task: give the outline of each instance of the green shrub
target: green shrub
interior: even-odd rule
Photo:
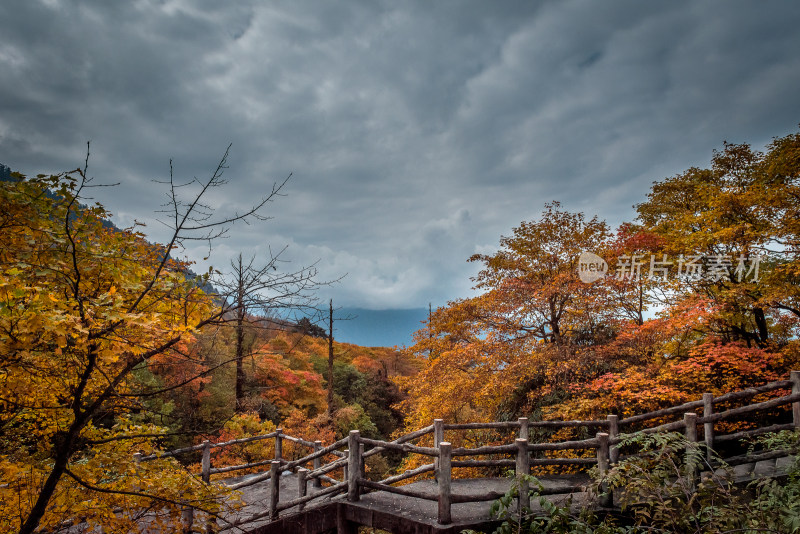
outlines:
[[[529,533],[617,534],[622,533],[713,533],[717,534],[800,533],[800,448],[800,433],[787,431],[768,435],[752,441],[750,451],[757,447],[769,451],[781,450],[796,457],[785,476],[758,479],[744,486],[735,484],[733,469],[716,457],[708,463],[704,444],[688,442],[684,436],[676,433],[622,435],[621,447],[638,451],[637,455],[621,461],[604,474],[593,471],[593,483],[586,489],[593,498],[607,491],[614,491],[620,512],[616,521],[610,517],[600,519],[592,510],[575,506],[571,496],[555,502],[541,495],[543,485],[534,477],[528,476],[531,502],[539,505],[535,511],[529,508],[518,512],[516,503],[520,487],[516,479],[509,491],[491,506],[491,514],[504,521],[494,534]]]

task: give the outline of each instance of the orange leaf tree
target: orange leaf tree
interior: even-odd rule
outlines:
[[[709,169],[694,168],[654,184],[646,201],[637,206],[638,223],[624,223],[613,237],[601,221],[562,211],[557,203],[548,204],[539,221],[525,222],[501,240],[501,250],[494,254],[472,256],[485,267],[475,280],[479,296],[455,301],[436,311],[408,351],[426,364],[417,376],[397,380],[411,394],[403,405],[408,430],[428,425],[435,416],[453,421],[505,419],[520,415],[554,418],[595,418],[614,411],[624,415],[652,410],[699,397],[702,392],[719,393],[781,378],[798,365],[798,323],[800,319],[800,181],[800,133],[775,139],[762,154],[745,145],[727,145],[714,155]],[[606,259],[612,271],[593,285],[580,282],[576,265],[580,252],[593,252]],[[634,263],[636,257],[642,264],[626,278],[613,271]],[[685,266],[694,257],[701,276],[688,276]]]
[[[475,255],[470,260],[482,262],[484,267],[475,280],[477,289],[484,292],[479,296],[452,302],[434,312],[426,328],[418,332],[410,352],[428,362],[418,375],[400,381],[410,394],[404,405],[408,428],[428,425],[435,416],[452,421],[477,420],[483,421],[514,416],[535,397],[534,403],[539,406],[558,400],[569,383],[597,374],[598,361],[586,347],[590,339],[605,339],[614,332],[619,306],[606,285],[583,283],[578,276],[578,257],[584,250],[603,254],[611,245],[611,236],[605,223],[596,219],[586,220],[582,214],[566,212],[556,203],[548,204],[539,221],[523,222],[510,237],[501,238],[501,250],[492,255]]]

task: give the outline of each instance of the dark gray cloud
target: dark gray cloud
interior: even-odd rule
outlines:
[[[152,217],[165,191],[151,180],[168,176],[170,157],[178,177],[208,175],[230,142],[229,186],[213,200],[222,209],[239,210],[292,171],[287,196],[271,204],[272,222],[239,227],[215,249],[211,261],[218,267],[239,251],[261,253],[288,245],[287,255],[298,265],[318,260],[325,277],[349,276],[329,294],[342,304],[374,308],[421,307],[467,294],[475,267],[464,261],[475,251],[488,251],[520,221],[537,217],[546,201],[554,200],[617,224],[633,217],[631,205],[642,200],[652,181],[705,163],[724,140],[762,145],[774,136],[796,130],[800,117],[799,4],[780,1],[748,2],[406,2],[261,2],[5,0],[0,6],[0,162],[27,173],[64,171],[82,164],[86,140],[92,140],[91,172],[97,179],[122,185],[96,194],[122,225],[144,219],[154,240],[164,233]],[[199,247],[186,252],[199,260],[207,252]]]

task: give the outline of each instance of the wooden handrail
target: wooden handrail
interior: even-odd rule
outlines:
[[[402,436],[390,442],[386,442],[389,444],[402,444],[430,433],[434,431],[434,424]],[[365,453],[365,458],[381,452],[385,449],[381,446],[378,446]]]
[[[554,465],[597,465],[601,472],[607,471],[619,459],[620,426],[681,414],[683,419],[637,430],[633,434],[678,430],[684,432],[690,444],[698,440],[698,426],[703,425],[703,439],[710,450],[716,444],[759,435],[769,432],[800,427],[800,371],[791,371],[790,380],[783,380],[714,397],[707,393],[699,400],[622,419],[612,414],[604,420],[530,421],[526,418],[510,421],[447,424],[439,418],[431,425],[389,441],[365,438],[355,429],[348,436],[322,448],[321,443],[283,434],[281,428],[267,434],[215,443],[205,441],[201,444],[146,456],[134,455],[137,462],[166,458],[189,452],[202,451],[202,479],[208,483],[210,475],[270,464],[270,471],[227,487],[238,489],[268,480],[272,486],[269,510],[247,519],[252,520],[268,516],[276,520],[280,511],[295,507],[302,507],[308,502],[321,496],[345,492],[349,501],[357,501],[365,490],[379,490],[422,499],[438,501],[438,522],[443,525],[451,522],[451,504],[492,500],[501,495],[493,492],[477,495],[455,495],[451,490],[452,469],[465,467],[514,466],[518,477],[529,472],[531,466]],[[398,451],[432,457],[434,462],[376,482],[365,479],[364,460],[368,457],[386,451]],[[219,448],[271,438],[275,439],[275,458],[242,465],[212,468],[210,454],[211,448]],[[715,422],[772,409],[789,404],[792,410],[792,423],[778,424],[717,436],[714,427]],[[487,445],[470,448],[454,447],[445,438],[445,431],[482,430],[519,429],[519,435],[512,444]],[[575,427],[600,429],[595,438],[547,443],[529,443],[529,428],[545,428],[558,429]],[[424,494],[411,489],[390,485],[431,471],[435,473],[438,489],[437,495]],[[279,503],[279,480],[281,471],[298,469],[302,470],[298,478],[299,498]],[[718,412],[713,411],[716,405],[754,397],[761,394],[790,388],[792,392],[787,395]],[[594,457],[566,458],[531,458],[532,452],[566,450],[595,451]],[[288,462],[281,457],[283,439],[314,450],[310,454]],[[433,432],[433,448],[408,443]],[[334,480],[325,474],[341,467],[345,470],[345,481]],[[520,506],[527,507],[526,481],[520,478]],[[321,457],[334,454],[338,459],[321,466]],[[606,506],[612,502],[609,494],[604,494],[599,504]],[[486,455],[506,455],[506,458],[474,459]],[[310,493],[306,490],[309,480],[318,490]],[[321,479],[333,485],[323,489],[319,485]],[[303,468],[312,461],[314,470]],[[730,459],[738,462],[745,461],[747,457]],[[697,474],[686,472],[692,481]],[[364,452],[365,445],[372,448]],[[702,408],[702,416],[696,412]],[[348,451],[340,451],[345,445]]]
[[[374,440],[360,437],[358,441],[363,444],[390,450],[394,450],[404,452],[421,454],[433,457],[438,456],[439,452],[437,448],[415,446],[407,443],[396,443],[379,440]]]

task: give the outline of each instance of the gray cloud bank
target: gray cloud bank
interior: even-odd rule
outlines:
[[[250,255],[289,245],[286,255],[299,265],[318,260],[323,277],[349,276],[325,294],[343,305],[377,309],[424,307],[468,294],[475,268],[464,260],[477,251],[488,251],[520,221],[538,217],[545,202],[560,199],[567,208],[597,214],[614,224],[633,217],[632,204],[642,201],[652,181],[706,162],[724,140],[762,145],[773,136],[795,131],[800,120],[800,4],[782,1],[630,2],[489,2],[131,1],[6,0],[0,6],[0,162],[26,173],[63,171],[82,164],[87,139],[92,141],[90,172],[97,180],[122,184],[96,193],[121,225],[144,220],[154,240],[164,233],[153,217],[165,190],[151,179],[165,179],[172,157],[177,177],[206,176],[231,142],[229,184],[214,201],[223,211],[241,209],[292,171],[287,194],[271,205],[269,223],[237,227],[208,260],[219,267],[240,251]],[[207,254],[200,248],[186,252],[198,260]]]

